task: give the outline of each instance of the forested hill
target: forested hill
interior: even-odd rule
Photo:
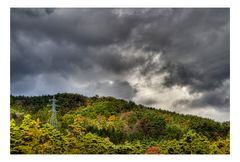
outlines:
[[[230,122],[225,122],[221,123],[213,120],[191,115],[185,115],[135,104],[135,102],[118,99],[111,97],[98,97],[100,96],[88,97],[77,94],[62,93],[54,95],[57,100],[57,113],[56,117],[57,121],[57,126],[53,127],[50,123],[52,114],[51,107],[52,95],[30,97],[24,96],[11,96],[11,153],[50,154],[142,154],[146,153],[163,154],[229,154],[230,150],[229,146],[230,140]]]

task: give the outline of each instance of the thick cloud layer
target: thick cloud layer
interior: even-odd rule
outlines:
[[[219,120],[229,120],[229,105],[230,95],[229,91],[230,81],[230,44],[229,9],[202,9],[94,9],[21,9],[11,9],[11,93],[18,95],[37,95],[61,92],[75,92],[87,95],[110,95],[143,104],[184,113],[190,113],[209,117]]]

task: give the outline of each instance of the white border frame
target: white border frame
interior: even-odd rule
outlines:
[[[157,160],[170,162],[173,161],[217,161],[234,161],[240,158],[239,154],[240,152],[240,121],[239,94],[238,90],[240,90],[239,70],[239,58],[240,56],[238,44],[240,26],[239,22],[240,9],[237,0],[37,0],[2,0],[0,6],[1,15],[0,16],[1,23],[0,38],[1,42],[0,67],[1,84],[0,85],[0,133],[0,159],[8,161],[22,161],[26,162],[39,161],[51,161],[55,160],[62,161],[74,160],[89,161],[140,161]],[[134,156],[128,155],[118,155],[114,156],[110,155],[60,155],[62,156],[54,155],[43,155],[45,156],[37,155],[10,155],[10,147],[9,143],[10,139],[10,131],[9,127],[10,123],[10,104],[9,100],[10,92],[10,7],[35,7],[39,8],[44,7],[65,8],[69,7],[106,8],[161,8],[165,7],[184,8],[207,8],[230,7],[231,15],[230,24],[231,42],[230,66],[231,74],[230,81],[231,99],[230,103],[231,139],[231,155],[164,155],[160,156],[156,155],[138,155]]]

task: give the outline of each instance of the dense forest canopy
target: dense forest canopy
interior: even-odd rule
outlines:
[[[57,100],[57,128],[53,127],[50,123],[52,113],[51,100],[53,95],[35,96],[11,96],[11,153],[14,154],[230,154],[230,121],[222,122],[222,123],[209,119],[191,115],[185,115],[135,104],[134,102],[117,99],[113,97],[98,97],[100,96],[88,97],[77,94],[63,93],[59,93],[54,96]]]

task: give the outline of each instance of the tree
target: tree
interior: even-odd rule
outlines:
[[[79,139],[74,139],[70,142],[71,150],[69,153],[76,154],[109,154],[114,153],[114,144],[111,142],[110,142],[108,138],[104,138],[100,137],[95,134],[89,133],[88,133],[84,135]]]
[[[227,132],[227,130],[222,131],[222,127],[221,123],[215,122],[213,120],[205,119],[204,118],[201,122],[198,118],[194,118],[191,120],[190,127],[189,125],[190,129],[192,129],[196,131],[196,132],[201,133],[210,139],[216,140],[219,136],[224,136],[224,132]]]
[[[59,129],[57,130],[49,124],[51,115],[51,112],[48,106],[51,95],[30,97],[24,96],[11,96],[11,130],[10,134],[11,138],[11,153],[14,154],[111,154],[115,153],[120,154],[160,154],[230,154],[230,122],[226,122],[222,123],[212,120],[191,115],[184,115],[169,111],[159,110],[141,105],[137,105],[130,101],[119,100],[112,97],[93,97],[89,98],[76,94],[65,94],[55,95],[59,102],[58,113],[58,124]]]
[[[209,153],[209,149],[210,141],[204,136],[199,134],[194,131],[191,130],[186,134],[179,140],[174,139],[174,140],[167,141],[163,141],[160,145],[160,147],[163,153],[166,154],[205,154]]]
[[[227,140],[222,139],[218,139],[218,140],[213,142],[210,146],[210,153],[213,154],[230,154],[230,142],[227,138]]]
[[[182,129],[178,126],[176,125],[167,125],[166,127],[165,134],[166,138],[172,140],[170,139],[175,139],[179,140],[183,135]]]
[[[56,154],[54,153],[60,154],[65,153],[68,147],[68,143],[67,139],[63,136],[62,136],[60,132],[56,130],[49,124],[47,124],[41,125],[40,120],[32,120],[30,115],[26,115],[21,125],[19,126],[18,127],[13,119],[11,121],[11,130],[10,134],[11,140],[11,153],[14,154]]]
[[[140,154],[144,153],[145,150],[141,143],[139,141],[133,142],[135,143],[129,143],[127,140],[125,143],[121,144],[115,146],[114,152],[117,154]]]
[[[160,154],[160,150],[158,146],[150,146],[152,147],[148,147],[145,153],[146,154]]]
[[[154,138],[158,138],[162,135],[163,135],[166,125],[166,123],[163,118],[158,115],[154,113],[146,113],[144,114],[143,115],[143,116],[141,120],[141,128],[145,135],[145,136],[149,136]]]

